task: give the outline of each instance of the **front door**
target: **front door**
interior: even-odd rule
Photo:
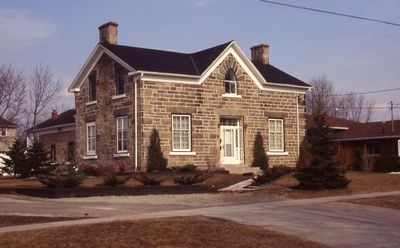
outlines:
[[[241,124],[240,119],[229,118],[221,119],[220,133],[221,147],[221,164],[239,164],[243,163],[243,133]]]

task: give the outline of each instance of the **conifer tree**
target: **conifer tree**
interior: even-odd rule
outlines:
[[[267,169],[269,165],[268,162],[268,158],[265,151],[263,138],[260,132],[259,131],[256,135],[254,143],[253,152],[253,159],[252,166],[255,167],[259,167],[261,170],[265,172]]]
[[[335,156],[337,152],[337,145],[334,140],[335,138],[335,132],[327,125],[326,118],[326,114],[323,112],[317,112],[314,117],[315,126],[311,127],[307,130],[307,134],[305,138],[305,150],[310,154],[311,159],[308,165],[302,165],[298,168],[298,172],[295,174],[295,178],[299,181],[298,187],[304,189],[326,189],[345,188],[350,181],[345,177],[344,172],[338,168],[338,162]]]
[[[161,149],[159,133],[157,129],[153,128],[150,138],[150,143],[148,147],[147,169],[149,171],[163,171],[166,169],[168,161],[167,160],[164,156],[162,151]]]
[[[52,168],[51,168],[48,156],[48,153],[45,151],[44,146],[40,141],[35,140],[30,148],[28,149],[27,154],[27,166],[30,170],[31,174],[36,176],[36,177],[49,174]]]
[[[19,141],[18,140],[10,147],[10,151],[8,153],[9,159],[5,158],[3,158],[5,166],[2,170],[6,173],[16,176],[24,178],[29,176],[29,171],[26,166],[26,162],[25,149],[24,145]]]

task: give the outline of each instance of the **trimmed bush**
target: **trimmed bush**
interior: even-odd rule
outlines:
[[[71,173],[65,176],[58,175],[54,176],[47,176],[39,178],[38,177],[39,182],[40,182],[50,188],[71,188],[76,187],[80,185],[84,179],[84,177],[79,175],[75,173]]]
[[[143,174],[139,174],[134,176],[135,179],[140,182],[144,185],[149,186],[159,186],[164,180],[163,178],[159,177],[153,175],[153,176]]]
[[[196,166],[192,164],[187,164],[181,167],[178,167],[174,168],[178,171],[183,172],[195,172],[197,167],[198,166]]]
[[[204,175],[206,174],[188,174],[186,175],[176,176],[174,177],[174,181],[176,184],[183,185],[191,185],[195,184],[200,183],[207,179],[208,176]]]
[[[107,174],[109,175],[104,175],[102,176],[104,185],[107,186],[116,186],[125,185],[126,183],[130,178],[129,176],[118,176],[114,174]]]

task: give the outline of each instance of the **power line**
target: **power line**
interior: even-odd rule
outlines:
[[[349,93],[339,94],[327,95],[330,96],[342,96],[355,95],[370,94],[386,92],[395,91],[400,90],[400,88],[393,88],[391,89],[387,89],[371,91],[359,92]]]
[[[283,3],[274,1],[264,0],[258,0],[261,2],[278,5],[288,7],[305,10],[322,13],[339,16],[357,19],[367,21],[376,22],[389,25],[400,27],[400,24],[383,20],[376,19],[358,16],[342,13],[325,10],[307,7]]]

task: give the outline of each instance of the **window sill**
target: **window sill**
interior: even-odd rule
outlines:
[[[231,94],[224,93],[223,95],[222,93],[222,97],[235,98],[242,98],[242,96],[241,95]]]
[[[93,101],[91,101],[86,103],[86,106],[97,104],[97,100]]]
[[[196,152],[184,151],[172,151],[168,154],[170,155],[183,156],[195,156],[196,154]]]
[[[126,94],[122,94],[120,95],[116,95],[112,96],[112,100],[114,100],[124,98],[126,97]]]
[[[93,160],[97,159],[97,155],[86,155],[88,156],[83,156],[82,159],[85,160]]]
[[[277,156],[285,156],[289,155],[288,152],[286,152],[280,151],[282,152],[276,151],[270,151],[266,153],[268,154],[266,155]]]
[[[113,154],[114,159],[115,158],[124,157],[130,157],[130,153],[126,153],[128,152],[124,153],[119,153]]]

